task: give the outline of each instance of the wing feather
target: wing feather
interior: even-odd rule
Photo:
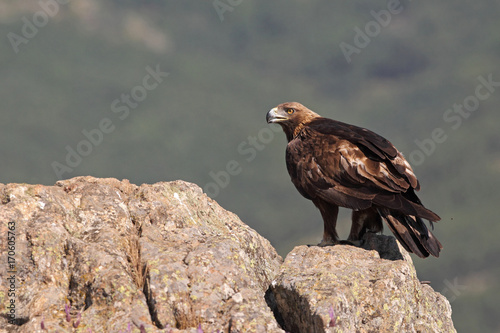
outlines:
[[[287,165],[292,181],[301,194],[310,200],[318,197],[344,207],[355,209],[364,209],[376,204],[434,221],[440,220],[437,215],[423,207],[419,201],[412,200],[412,196],[404,195],[407,191],[419,190],[419,183],[409,164],[402,155],[389,141],[374,133],[365,129],[324,118],[319,118],[303,129],[297,137],[290,141],[287,147]]]

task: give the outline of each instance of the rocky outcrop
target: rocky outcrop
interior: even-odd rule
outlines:
[[[451,318],[451,307],[445,297],[433,291],[430,286],[419,281],[409,255],[396,241],[393,237],[368,234],[365,240],[365,246],[370,250],[350,246],[316,247],[299,246],[289,253],[277,277],[272,283],[268,296],[268,300],[283,328],[289,332],[438,332],[455,332]]]
[[[347,246],[339,246],[323,248],[302,246],[295,248],[287,257],[284,263],[269,242],[204,194],[197,185],[179,181],[137,186],[124,180],[77,177],[49,186],[18,184],[0,185],[0,261],[7,269],[0,269],[0,332],[266,332],[340,332],[417,331],[452,332],[451,309],[444,297],[419,282],[408,254],[391,237],[370,235],[365,244],[369,250]]]
[[[281,332],[263,296],[283,261],[268,241],[202,193],[201,189],[195,185],[180,181],[138,186],[114,179],[98,179],[90,177],[79,177],[58,182],[56,186],[13,184],[0,187],[2,205],[0,209],[1,237],[7,237],[8,221],[15,222],[16,291],[16,326],[8,324],[8,316],[2,317],[0,327],[15,332],[43,332],[42,327],[51,332],[126,332],[130,331],[161,332],[198,332],[198,327],[205,332],[228,331]],[[0,313],[8,313],[6,306],[10,299],[5,292],[8,288],[8,273],[1,269]],[[8,263],[6,244],[2,238],[1,263]]]

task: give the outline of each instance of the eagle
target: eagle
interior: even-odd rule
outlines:
[[[432,255],[438,257],[442,246],[435,236],[429,231],[422,219],[427,219],[431,223],[441,220],[439,216],[425,207],[414,192],[420,190],[420,185],[410,165],[399,151],[385,138],[367,129],[323,117],[297,102],[288,102],[279,105],[268,112],[266,116],[267,123],[277,123],[282,127],[288,142],[286,149],[286,166],[292,182],[302,196],[312,201],[319,210],[324,222],[324,234],[319,246],[333,245],[343,243],[360,245],[365,232],[381,232],[383,228],[382,219],[386,221],[389,228],[404,248],[422,258]],[[339,241],[336,226],[339,206],[352,209],[352,225],[347,241]]]

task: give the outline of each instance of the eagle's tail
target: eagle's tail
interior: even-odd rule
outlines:
[[[438,258],[442,248],[441,244],[428,229],[420,217],[408,215],[404,215],[393,210],[385,208],[379,208],[378,210],[380,214],[386,221],[390,229],[404,248],[409,252],[415,253],[417,255],[422,258],[428,257],[430,254]]]

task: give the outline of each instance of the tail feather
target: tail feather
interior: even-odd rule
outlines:
[[[402,214],[410,215],[415,216],[431,221],[436,222],[440,220],[440,217],[436,214],[428,209],[424,207],[412,189],[403,194],[385,193],[379,194],[374,198],[373,203],[380,206],[385,207],[394,211],[398,211]]]
[[[386,221],[389,227],[397,239],[408,252],[411,252],[422,258],[428,257],[430,254],[436,257],[439,257],[440,250],[442,249],[442,245],[428,229],[420,217],[402,214],[386,208],[379,208],[379,213]]]

